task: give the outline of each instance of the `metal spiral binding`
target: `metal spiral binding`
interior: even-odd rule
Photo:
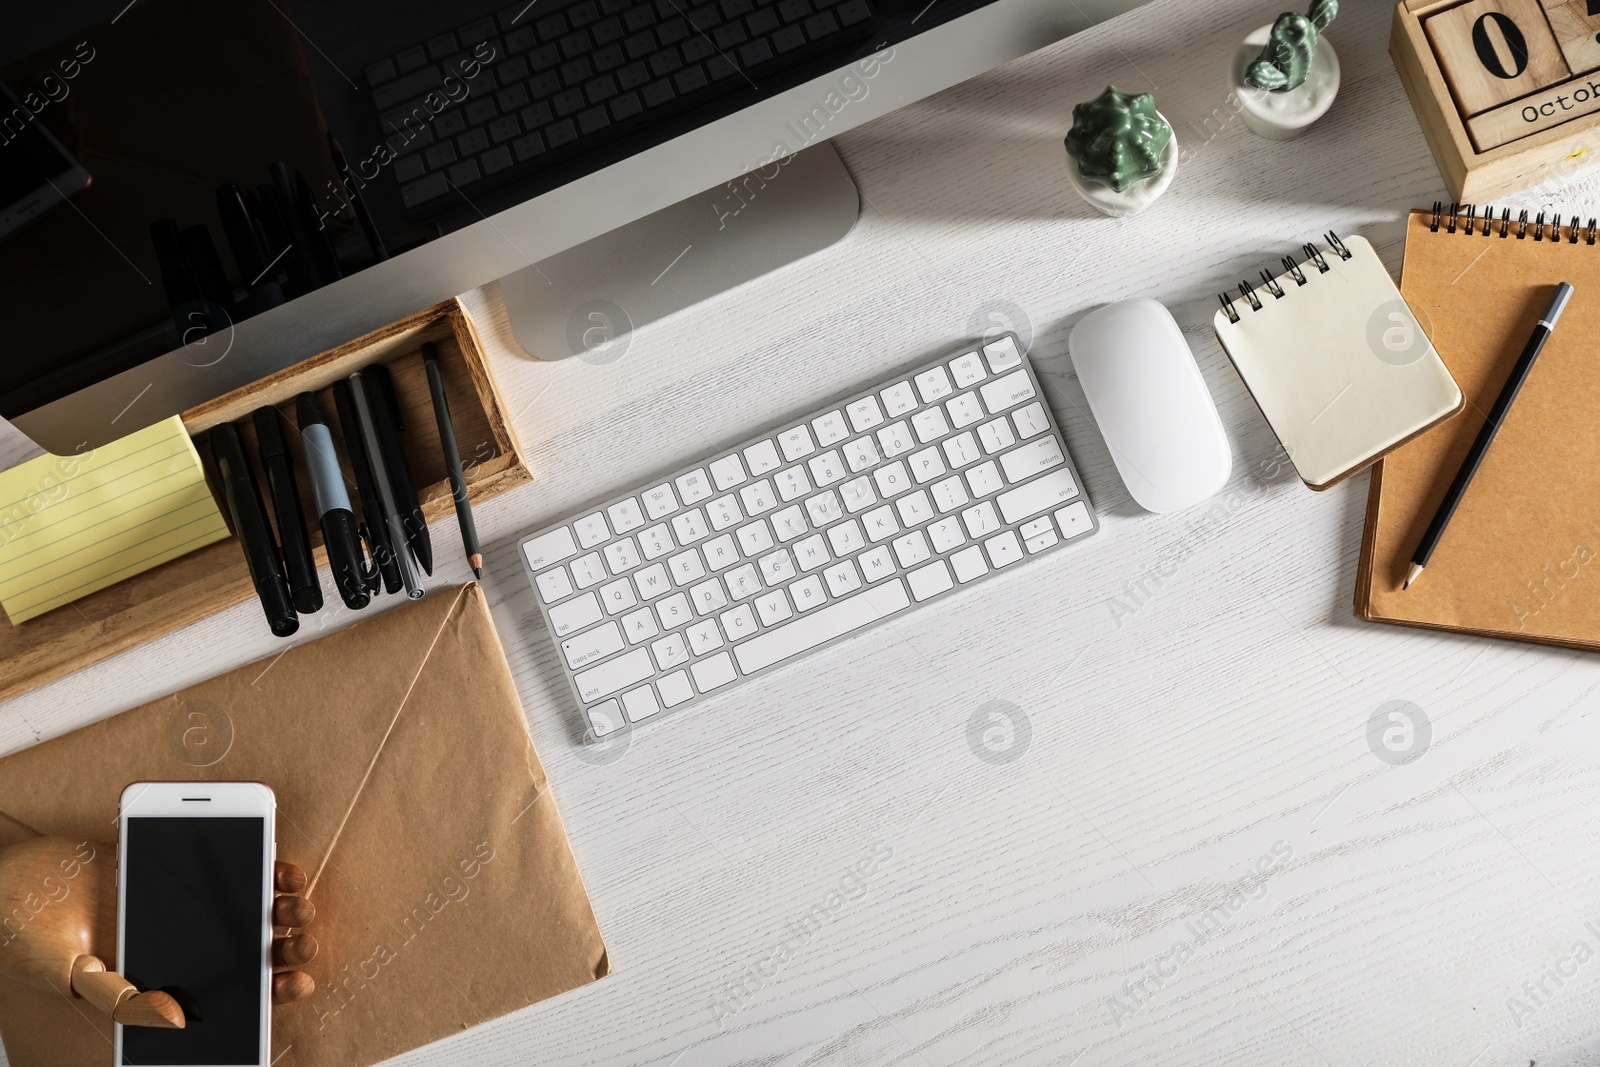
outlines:
[[[1466,235],[1473,235],[1477,225],[1477,206],[1470,204],[1450,203],[1447,216],[1443,202],[1434,201],[1429,228],[1435,234],[1443,227],[1446,233],[1456,233],[1459,226]],[[1540,242],[1546,240],[1546,228],[1548,223],[1550,242],[1559,244],[1562,239],[1562,215],[1539,211],[1531,222],[1533,241]],[[1584,243],[1593,246],[1600,237],[1600,219],[1590,217],[1586,226],[1579,215],[1573,214],[1568,225],[1567,244],[1578,244],[1581,229]],[[1491,204],[1482,207],[1482,236],[1493,237],[1494,211]],[[1521,210],[1516,225],[1516,239],[1526,239],[1531,228],[1527,210]],[[1506,238],[1511,235],[1511,208],[1504,208],[1500,215],[1499,237]]]
[[[1308,243],[1303,246],[1304,260],[1298,263],[1292,255],[1280,257],[1285,273],[1281,277],[1292,278],[1298,288],[1307,284],[1307,275],[1302,268],[1304,264],[1314,264],[1319,274],[1326,274],[1331,268],[1327,258],[1314,244]],[[1246,279],[1238,285],[1238,298],[1247,303],[1252,311],[1261,311],[1264,305],[1254,285]],[[1330,231],[1325,235],[1328,252],[1343,261],[1351,259],[1353,254],[1336,232]],[[1259,272],[1262,286],[1276,299],[1282,299],[1286,293],[1279,279],[1264,269]],[[1241,319],[1241,312],[1230,293],[1224,292],[1218,295],[1219,302],[1230,323],[1238,323]],[[1436,204],[1435,225],[1442,221],[1442,205]]]

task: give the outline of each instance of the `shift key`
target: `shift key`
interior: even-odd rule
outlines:
[[[650,678],[655,673],[647,651],[643,647],[589,669],[579,672],[574,676],[582,702],[586,704],[619,691],[640,681]]]
[[[1011,524],[1075,498],[1079,491],[1069,470],[1061,469],[1038,478],[1018,488],[1000,494],[996,500],[1006,523]]]

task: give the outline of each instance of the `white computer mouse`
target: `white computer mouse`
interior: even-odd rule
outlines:
[[[1136,298],[1105,305],[1081,319],[1070,333],[1069,350],[1078,378],[1119,472],[1135,502],[1148,511],[1160,513],[1185,509],[1217,493],[1231,474],[1232,453],[1216,409],[1190,349],[1173,317],[1160,302],[1147,298]]]

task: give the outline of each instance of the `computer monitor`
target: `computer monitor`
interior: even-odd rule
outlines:
[[[71,5],[33,5],[9,16],[0,64],[0,321],[6,322],[8,358],[0,364],[0,414],[50,452],[73,453],[110,441],[437,302],[503,277],[517,335],[540,358],[561,358],[589,345],[583,310],[614,278],[664,267],[642,253],[652,234],[669,251],[682,226],[775,225],[793,240],[745,241],[762,255],[705,250],[676,267],[681,302],[763,270],[833,234],[796,218],[816,211],[847,229],[854,212],[846,174],[814,147],[851,128],[1136,6],[1137,0],[524,0],[511,4],[354,0],[109,0]],[[543,266],[556,275],[543,296],[508,278]],[[671,302],[625,317],[623,328],[671,310]],[[557,319],[551,345],[538,339],[538,316]],[[558,343],[563,314],[578,326],[573,344]],[[740,195],[768,182],[773,196]]]

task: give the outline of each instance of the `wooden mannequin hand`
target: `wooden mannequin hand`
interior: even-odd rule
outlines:
[[[0,850],[0,973],[27,985],[53,989],[65,996],[83,998],[120,1024],[182,1028],[186,1024],[182,1010],[172,996],[160,991],[141,992],[101,962],[114,956],[117,902],[114,847],[108,844],[44,836]],[[314,937],[301,933],[272,939],[273,1003],[285,1003],[308,997],[315,989],[314,979],[298,968],[314,959],[318,946]],[[300,928],[315,918],[314,905],[296,894],[308,884],[305,873],[293,864],[276,863],[273,926]]]

